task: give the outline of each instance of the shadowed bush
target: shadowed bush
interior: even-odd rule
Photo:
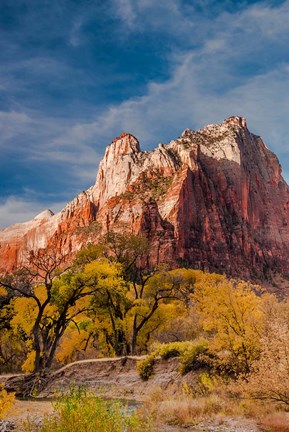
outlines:
[[[143,360],[138,362],[137,365],[137,369],[139,373],[139,374],[143,380],[148,380],[151,376],[153,373],[153,369],[156,358],[156,357],[155,353],[152,353]]]
[[[204,340],[197,340],[195,341],[174,342],[166,344],[160,344],[156,345],[154,350],[143,360],[137,363],[137,369],[142,379],[147,380],[150,378],[153,373],[153,369],[156,359],[160,357],[165,360],[176,357],[180,357],[180,364],[179,368],[182,375],[184,375],[190,371],[209,367],[209,362],[206,362],[206,355],[208,351],[208,341]]]

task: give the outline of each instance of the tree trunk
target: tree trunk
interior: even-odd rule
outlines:
[[[136,355],[137,343],[137,336],[138,332],[137,327],[137,315],[134,316],[133,327],[133,332],[131,346],[131,351],[132,355]]]
[[[124,356],[129,354],[129,350],[130,351],[128,342],[127,342],[125,334],[123,330],[117,330],[115,334],[114,335],[114,350],[116,355],[119,356]]]

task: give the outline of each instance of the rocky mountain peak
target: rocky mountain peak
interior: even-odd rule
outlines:
[[[115,158],[129,154],[135,154],[140,152],[140,146],[138,140],[131,134],[123,132],[119,137],[115,138],[107,149],[108,154],[109,153],[113,153],[113,157]]]
[[[234,116],[226,119],[220,124],[211,124],[197,131],[186,129],[180,137],[149,152],[142,152],[138,140],[131,134],[123,133],[108,146],[100,163],[95,185],[80,194],[59,213],[53,216],[48,209],[29,222],[0,230],[0,268],[10,271],[22,265],[28,252],[52,244],[62,252],[73,256],[82,245],[78,236],[77,226],[86,226],[95,221],[100,225],[102,235],[109,230],[123,230],[126,226],[129,232],[150,238],[152,247],[148,262],[151,269],[161,262],[166,262],[173,266],[180,262],[192,267],[251,278],[269,278],[273,271],[289,275],[289,189],[282,177],[278,159],[265,145],[261,138],[249,132],[244,117]]]
[[[43,211],[36,216],[35,215],[34,220],[43,220],[50,219],[53,215],[54,217],[54,213],[49,209],[47,209]]]
[[[133,135],[126,133],[122,133],[119,137],[115,138],[107,148],[103,159],[100,163],[96,183],[93,189],[93,196],[100,206],[111,197],[123,193],[129,184],[139,173],[140,161],[142,154],[138,140]]]
[[[233,116],[226,118],[223,123],[227,125],[240,128],[247,129],[247,125],[246,120],[244,117],[238,116]]]

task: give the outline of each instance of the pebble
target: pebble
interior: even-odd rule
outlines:
[[[0,420],[0,432],[7,432],[14,431],[16,430],[15,423],[11,421],[8,421]]]

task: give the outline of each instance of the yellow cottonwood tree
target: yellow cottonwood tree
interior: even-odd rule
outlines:
[[[212,334],[213,342],[213,347],[215,351],[226,352],[230,354],[231,369],[235,369],[235,373],[244,372],[248,372],[253,361],[259,356],[260,348],[260,339],[264,323],[264,314],[262,308],[262,299],[253,292],[248,283],[244,282],[234,282],[229,280],[224,276],[209,274],[205,275],[196,283],[193,297],[196,303],[196,309],[199,314],[204,330]]]
[[[272,296],[266,296],[263,308],[265,314],[266,320],[261,340],[261,354],[259,358],[253,362],[250,375],[247,376],[246,383],[242,382],[241,386],[246,395],[254,399],[269,400],[279,404],[285,404],[288,410],[289,402],[289,300],[279,301]]]
[[[7,291],[18,295],[12,300],[14,308],[13,326],[21,329],[27,336],[27,344],[31,343],[30,351],[25,366],[26,370],[31,370],[33,364],[33,371],[40,372],[50,368],[59,342],[70,323],[78,324],[76,320],[91,309],[91,299],[97,291],[109,287],[116,287],[121,285],[122,281],[121,273],[122,269],[120,265],[111,262],[107,259],[103,258],[87,264],[80,270],[68,269],[61,275],[60,269],[61,257],[41,250],[37,255],[31,255],[31,268],[0,280],[0,286],[5,287]]]

